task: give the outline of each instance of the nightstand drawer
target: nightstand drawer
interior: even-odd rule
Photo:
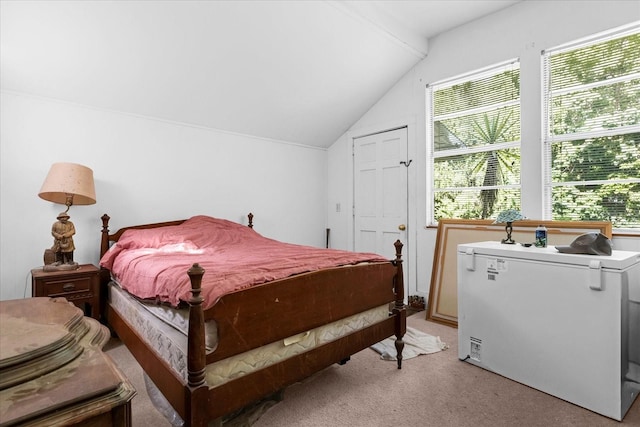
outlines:
[[[46,296],[55,296],[58,294],[62,294],[72,292],[84,291],[88,291],[91,289],[92,279],[87,277],[88,278],[81,278],[77,279],[69,280],[44,281],[44,289]]]

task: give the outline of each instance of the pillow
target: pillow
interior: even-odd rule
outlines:
[[[176,226],[171,226],[147,229],[130,229],[125,231],[117,242],[117,246],[123,249],[154,248],[159,248],[168,244],[182,243],[186,241],[180,225]]]
[[[189,219],[182,224],[184,236],[188,237],[198,248],[224,248],[230,244],[242,241],[246,242],[260,237],[260,235],[249,227],[227,220],[205,216],[196,216]]]
[[[121,251],[147,248],[152,249],[164,249],[168,251],[173,251],[177,248],[188,251],[192,251],[205,248],[214,248],[220,245],[224,246],[232,242],[251,240],[260,237],[258,233],[246,226],[226,220],[201,215],[192,217],[180,225],[143,229],[129,229],[124,232],[116,244],[111,247],[103,257],[100,263],[103,267],[110,268],[115,258]]]

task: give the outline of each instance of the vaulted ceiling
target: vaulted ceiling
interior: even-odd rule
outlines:
[[[335,1],[2,1],[0,5],[1,90],[61,100],[107,110],[326,148],[351,126],[407,72],[428,54],[428,38],[513,4],[517,0]]]

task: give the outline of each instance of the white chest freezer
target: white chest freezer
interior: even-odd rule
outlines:
[[[486,369],[616,420],[622,419],[640,391],[640,253],[614,250],[611,256],[600,256],[558,253],[554,247],[541,248],[502,244],[498,241],[458,245],[457,263],[459,359]]]

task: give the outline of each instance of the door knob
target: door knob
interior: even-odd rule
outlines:
[[[398,227],[398,229],[402,231],[406,230],[406,228],[405,224],[400,224]]]

